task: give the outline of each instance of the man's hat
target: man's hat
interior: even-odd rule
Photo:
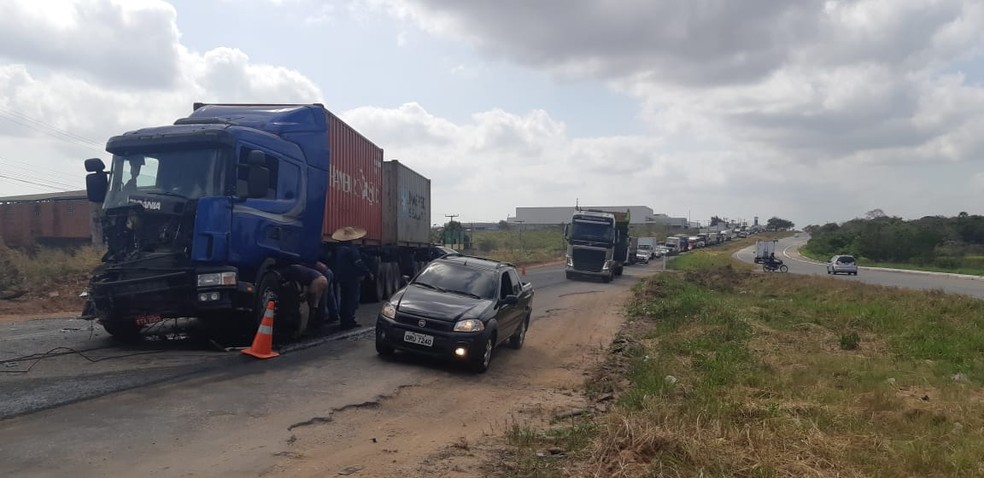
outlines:
[[[367,232],[365,229],[356,227],[347,226],[337,229],[331,236],[331,238],[337,241],[352,241],[364,237]]]

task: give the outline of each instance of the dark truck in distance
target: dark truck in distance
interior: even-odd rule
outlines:
[[[614,212],[586,209],[574,211],[570,224],[565,225],[565,239],[567,247],[565,275],[567,279],[584,278],[600,278],[606,283],[623,274],[623,266],[629,262],[629,237],[628,233],[629,219],[629,212]]]
[[[190,318],[196,326],[220,336],[248,336],[254,332],[269,299],[276,300],[276,335],[298,336],[317,324],[306,323],[301,307],[300,286],[284,274],[290,264],[311,264],[329,257],[335,245],[329,237],[336,228],[353,225],[368,230],[361,244],[376,281],[365,284],[363,296],[375,301],[399,289],[401,275],[413,275],[433,257],[430,242],[430,181],[395,161],[384,162],[382,150],[321,105],[221,105],[195,104],[193,113],[171,125],[141,129],[110,138],[105,149],[113,155],[108,168],[100,159],[85,160],[88,199],[103,204],[98,221],[107,250],[102,264],[92,272],[83,318],[98,320],[113,337],[136,339],[145,326],[169,319]]]
[[[491,361],[494,348],[507,341],[513,349],[522,348],[531,318],[534,290],[531,283],[522,281],[515,267],[511,264],[460,254],[449,254],[432,262],[403,288],[382,305],[375,327],[375,348],[380,355],[391,355],[397,350],[468,364],[476,372],[486,372]]]

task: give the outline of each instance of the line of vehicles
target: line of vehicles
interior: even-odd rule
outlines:
[[[564,235],[567,250],[565,272],[567,279],[593,278],[608,282],[621,275],[624,266],[639,263],[648,263],[651,259],[724,243],[735,238],[746,237],[752,232],[745,228],[721,228],[702,230],[694,235],[680,234],[674,235],[661,242],[656,237],[634,237],[629,234],[630,212],[587,209],[576,209],[569,223],[565,226]]]

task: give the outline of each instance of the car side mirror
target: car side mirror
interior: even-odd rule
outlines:
[[[518,296],[514,295],[507,295],[506,297],[502,298],[499,302],[500,305],[514,305],[518,303]]]

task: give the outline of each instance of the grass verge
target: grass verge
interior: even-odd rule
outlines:
[[[589,439],[566,445],[564,457],[539,456],[531,451],[549,448],[549,434],[527,430],[511,444],[526,461],[510,463],[508,476],[736,476],[759,477],[841,476],[984,476],[984,321],[984,301],[936,292],[906,291],[820,277],[756,273],[728,262],[730,254],[709,250],[675,259],[678,271],[657,275],[639,283],[626,310],[629,318],[606,363],[587,383],[587,393],[598,401],[614,395],[616,404],[607,412],[549,431],[555,435],[590,429]]]

